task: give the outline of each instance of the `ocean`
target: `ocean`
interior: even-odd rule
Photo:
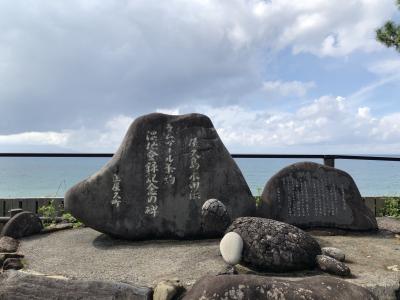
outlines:
[[[68,188],[100,169],[110,158],[42,158],[0,157],[0,198],[25,197],[63,197]],[[335,160],[336,167],[349,173],[354,179],[360,190],[362,196],[400,196],[400,162],[349,160]],[[259,195],[268,179],[285,166],[295,162],[304,161],[297,159],[257,159],[241,158],[235,159],[254,195]],[[323,160],[307,160],[321,163]]]

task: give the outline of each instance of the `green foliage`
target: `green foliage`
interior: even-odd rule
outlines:
[[[54,200],[51,200],[49,204],[42,206],[38,209],[38,213],[42,216],[46,218],[44,221],[44,226],[49,226],[57,223],[57,218],[58,214],[55,202]],[[82,227],[84,225],[83,224],[69,213],[63,213],[61,217],[61,222],[72,223],[74,228]]]
[[[400,51],[400,24],[397,24],[392,21],[387,21],[384,25],[376,30],[376,39],[388,47],[394,47],[399,53]],[[399,9],[400,9],[400,0],[397,0],[397,4]]]
[[[38,209],[38,213],[42,216],[46,218],[44,222],[44,225],[47,226],[56,222],[57,212],[54,201],[55,200],[51,200],[49,204],[42,206]]]
[[[73,223],[77,222],[77,219],[74,217],[69,213],[64,213],[62,216],[62,220],[67,222],[69,223]]]
[[[256,207],[259,207],[260,206],[262,201],[261,196],[261,188],[257,188],[257,195],[254,197],[256,202]]]
[[[384,205],[381,210],[380,208],[379,214],[383,216],[390,216],[400,218],[400,198],[394,197],[389,197],[384,200]]]
[[[83,225],[83,223],[82,223],[74,217],[69,213],[64,213],[62,216],[62,220],[68,223],[73,223],[73,227],[76,228],[82,227]]]

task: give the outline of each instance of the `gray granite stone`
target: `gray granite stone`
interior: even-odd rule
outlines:
[[[277,272],[283,272],[308,269],[312,269],[315,265],[315,258],[321,251],[319,244],[312,236],[297,227],[277,221],[268,219],[251,217],[243,217],[235,220],[227,230],[227,232],[233,231],[239,234],[243,240],[242,264],[258,270]]]
[[[222,232],[224,232],[231,222],[231,220],[227,210],[224,204],[220,201],[216,199],[209,199],[202,205],[201,215],[201,219],[202,229],[204,233],[218,235]]]
[[[335,259],[339,261],[344,262],[345,260],[345,253],[340,249],[333,247],[322,247],[321,250],[323,255],[326,255]]]
[[[187,300],[200,299],[204,300],[237,299],[285,299],[289,300],[302,299],[314,300],[325,299],[331,299],[352,300],[356,299],[371,300],[379,299],[368,290],[362,287],[337,278],[325,276],[316,276],[295,280],[253,275],[221,275],[217,276],[206,276],[199,280],[193,287],[182,299]]]
[[[199,114],[176,116],[154,113],[136,119],[129,129],[120,147],[112,159],[98,172],[71,188],[65,196],[65,209],[86,225],[104,233],[127,239],[186,238],[214,237],[222,236],[223,231],[216,233],[204,232],[201,223],[202,206],[207,199],[216,198],[224,204],[228,213],[233,218],[255,214],[255,202],[241,172],[221,141],[209,118]]]
[[[377,218],[378,226],[380,230],[386,230],[392,233],[396,234],[400,234],[400,218],[386,216],[384,217],[379,217]]]
[[[41,231],[42,234],[45,234],[60,231],[62,230],[73,229],[74,224],[72,223],[61,223],[59,224],[52,224],[48,226]]]
[[[374,214],[367,208],[362,199],[359,191],[354,181],[350,175],[345,172],[338,169],[311,162],[302,162],[293,164],[281,170],[268,181],[261,196],[262,202],[258,210],[258,215],[267,218],[278,220],[284,222],[303,228],[314,228],[323,227],[362,231],[373,230],[377,230],[377,223]]]
[[[178,299],[181,294],[185,291],[185,289],[182,283],[177,279],[171,279],[169,280],[164,280],[158,283],[154,289],[153,298],[153,300],[169,300]]]
[[[9,253],[16,252],[18,248],[19,244],[19,241],[11,237],[5,236],[4,236],[0,238],[0,252]]]
[[[88,299],[95,300],[99,299],[132,300],[152,300],[152,289],[145,287],[139,287],[123,283],[108,281],[94,281],[57,279],[44,276],[29,275],[16,271],[8,271],[0,274],[0,299],[11,299],[15,300],[30,299],[42,300],[53,299]]]
[[[43,228],[42,222],[38,216],[31,212],[25,211],[17,214],[10,219],[3,228],[1,235],[4,236],[8,236],[17,239],[35,234],[40,233]]]
[[[345,264],[344,263],[339,261],[332,257],[325,255],[318,255],[316,258],[317,264],[319,268],[323,271],[331,274],[345,277],[350,276],[351,272],[350,268]]]

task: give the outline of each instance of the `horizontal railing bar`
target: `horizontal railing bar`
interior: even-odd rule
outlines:
[[[111,157],[114,155],[111,153],[0,153],[0,157]]]
[[[378,156],[349,155],[335,155],[313,154],[230,154],[234,158],[294,158],[303,159],[301,158],[310,159],[342,159],[365,160],[390,161],[400,161],[400,156],[396,157]],[[0,153],[0,157],[112,157],[114,153]]]
[[[400,157],[373,156],[348,155],[329,155],[315,154],[317,155],[312,154],[308,155],[298,154],[232,154],[231,156],[234,158],[300,158],[323,159],[343,159],[366,160],[370,160],[393,161],[400,161]]]

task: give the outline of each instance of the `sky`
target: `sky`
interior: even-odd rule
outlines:
[[[228,151],[236,153],[400,154],[400,53],[385,47],[375,40],[375,30],[389,19],[400,21],[400,14],[393,0],[271,0],[131,0],[12,0],[0,2],[0,152],[113,152],[118,148],[129,125],[136,117],[153,112],[180,114],[195,112],[209,115]]]

